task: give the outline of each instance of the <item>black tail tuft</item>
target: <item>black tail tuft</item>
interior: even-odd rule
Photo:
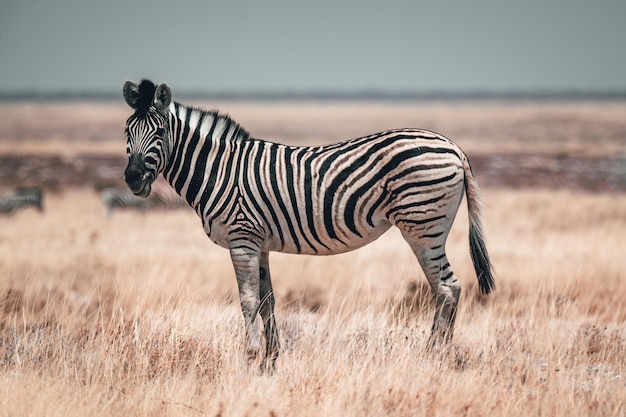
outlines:
[[[470,224],[470,252],[480,289],[483,294],[489,294],[495,287],[495,282],[492,273],[492,267],[481,232],[476,228],[474,224]]]
[[[495,289],[495,282],[493,274],[493,267],[490,261],[484,239],[480,217],[481,206],[478,187],[472,173],[467,157],[463,157],[463,161],[465,172],[465,184],[469,218],[469,234],[470,252],[480,289],[483,294],[488,294]]]

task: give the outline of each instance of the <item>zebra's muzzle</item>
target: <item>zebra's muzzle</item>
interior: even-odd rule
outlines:
[[[134,156],[129,159],[129,163],[125,171],[124,178],[131,191],[136,195],[143,197],[147,197],[150,193],[151,189],[151,185],[154,180],[154,178],[152,174],[146,171],[143,161],[141,157]]]
[[[127,179],[127,183],[131,191],[136,195],[142,197],[146,197],[150,194],[151,190],[151,185],[153,181],[151,174],[146,173],[141,176],[139,180],[130,181]]]

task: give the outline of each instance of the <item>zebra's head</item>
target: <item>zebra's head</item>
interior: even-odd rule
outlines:
[[[126,81],[123,88],[123,93],[126,103],[135,110],[134,114],[127,120],[125,132],[127,144],[128,163],[125,173],[125,180],[132,192],[136,195],[146,198],[150,193],[152,183],[163,170],[171,153],[172,143],[169,122],[169,106],[171,102],[171,91],[165,82],[156,86],[150,81],[144,79],[139,86],[131,81]]]

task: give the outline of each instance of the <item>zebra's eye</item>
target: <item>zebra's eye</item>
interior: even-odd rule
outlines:
[[[158,128],[156,131],[155,136],[161,137],[165,134],[165,130],[162,128]]]

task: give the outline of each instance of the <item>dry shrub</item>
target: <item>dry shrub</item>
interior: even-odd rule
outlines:
[[[434,313],[434,300],[431,288],[425,280],[420,281],[410,281],[406,286],[405,290],[402,294],[393,297],[389,302],[388,312],[392,323],[408,326],[415,322],[415,320]]]
[[[582,358],[585,362],[590,361],[594,363],[598,363],[609,364],[617,366],[622,366],[626,355],[626,341],[625,337],[620,330],[615,328],[610,329],[605,326],[600,326],[596,324],[583,324],[577,330],[567,354],[568,357],[573,357]]]
[[[285,309],[289,311],[305,311],[315,313],[320,311],[326,303],[324,300],[324,293],[321,289],[314,287],[308,287],[308,286],[301,289],[288,289],[286,293],[277,300],[281,309]]]
[[[6,315],[20,312],[23,306],[23,292],[20,290],[16,290],[10,287],[5,293],[4,297],[0,302],[0,308]]]

